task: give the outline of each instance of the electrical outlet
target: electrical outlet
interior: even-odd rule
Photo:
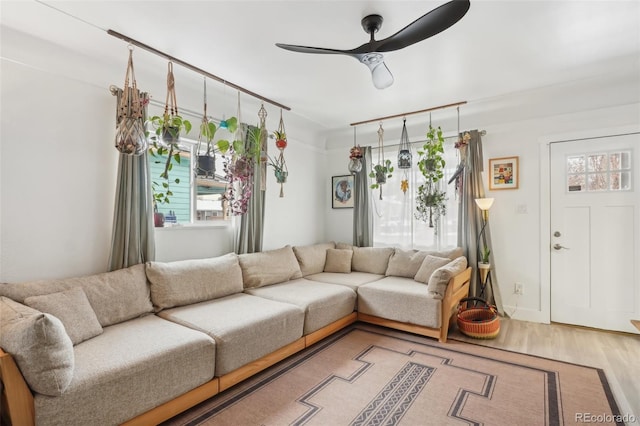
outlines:
[[[519,295],[523,295],[524,293],[524,284],[520,283],[515,283],[514,286],[514,294]]]

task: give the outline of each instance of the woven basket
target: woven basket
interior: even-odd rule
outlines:
[[[500,328],[500,321],[496,309],[481,298],[465,298],[460,301],[458,309],[457,320],[457,325],[461,332],[470,337],[481,339],[490,339],[494,338],[499,334]],[[463,308],[464,303],[473,301],[483,303],[483,307],[471,307]]]

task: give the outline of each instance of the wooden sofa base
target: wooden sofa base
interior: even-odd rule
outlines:
[[[234,385],[319,341],[358,320],[422,335],[437,338],[441,342],[446,342],[450,320],[461,299],[468,296],[471,267],[451,279],[442,302],[442,319],[440,328],[432,328],[390,320],[355,312],[332,323],[228,374],[218,377],[188,392],[154,408],[124,423],[128,426],[158,424],[186,410]],[[13,426],[33,426],[35,422],[35,413],[33,396],[11,355],[0,350],[0,378],[2,382],[2,413],[8,413]]]

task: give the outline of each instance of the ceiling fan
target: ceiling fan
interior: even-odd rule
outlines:
[[[277,43],[277,47],[296,52],[322,54],[342,54],[354,57],[370,69],[374,85],[378,89],[388,88],[394,81],[393,76],[384,62],[383,52],[388,52],[404,48],[440,33],[460,20],[467,12],[470,6],[469,0],[453,0],[427,13],[396,33],[382,40],[375,40],[374,35],[381,27],[383,19],[380,15],[369,15],[363,18],[361,22],[363,29],[370,34],[370,41],[360,46],[350,50],[343,50],[315,47],[310,47]]]

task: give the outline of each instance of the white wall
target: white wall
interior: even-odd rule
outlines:
[[[115,127],[115,98],[107,91],[111,84],[121,85],[124,78],[127,50],[124,44],[122,63],[101,63],[2,26],[0,176],[0,281],[12,282],[74,276],[106,271],[110,248],[117,161],[117,153],[113,146]],[[285,112],[284,116],[289,142],[285,155],[290,173],[284,198],[279,198],[279,188],[270,168],[267,195],[265,249],[279,247],[285,244],[308,244],[323,240],[326,202],[324,173],[325,153],[314,146],[321,145],[318,125]],[[187,258],[214,256],[232,251],[231,228],[181,229],[159,230],[156,236],[157,259],[165,261]],[[163,100],[165,95],[166,62],[139,55],[136,77],[140,88],[149,91],[153,98]],[[183,109],[198,111],[202,108],[202,76],[180,70],[176,72],[178,98]],[[219,116],[221,111],[236,115],[236,93],[227,93],[226,99],[220,99],[212,82],[210,89],[209,111]],[[242,103],[242,119],[250,123],[256,123],[259,103],[243,94]],[[278,126],[279,110],[265,103],[268,113],[267,128],[273,130]],[[150,60],[158,61],[158,73],[147,72]],[[271,141],[270,154],[278,152]],[[217,101],[228,102],[222,108]]]

